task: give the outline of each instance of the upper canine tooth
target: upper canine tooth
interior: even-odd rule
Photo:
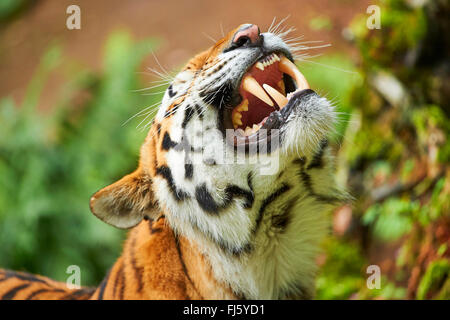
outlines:
[[[286,91],[285,93],[285,87],[284,82],[285,81],[281,80],[277,83],[279,89],[281,90],[279,92],[283,95],[285,95]]]
[[[263,101],[269,105],[273,107],[274,105],[272,101],[265,91],[253,77],[249,75],[248,75],[244,77],[242,81],[242,85],[243,89],[249,92]]]
[[[281,110],[287,103],[288,101],[289,100],[274,88],[266,84],[263,84],[263,87],[269,95],[273,98],[280,108]]]
[[[280,60],[279,66],[279,70],[287,74],[293,78],[296,82],[298,89],[309,89],[310,87],[307,81],[303,75],[297,68],[294,63],[292,63],[289,59],[284,56],[282,56]]]
[[[257,68],[263,71],[264,70],[264,66],[261,62],[257,62],[256,64],[256,68]]]

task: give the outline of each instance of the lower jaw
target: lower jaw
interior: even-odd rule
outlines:
[[[257,70],[259,62],[255,63],[243,76],[239,89],[241,100],[240,104],[233,108],[230,115],[232,124],[227,128],[235,130],[234,134],[237,138],[236,145],[240,145],[246,141],[259,140],[259,134],[261,129],[269,130],[274,129],[280,129],[283,123],[283,109],[290,104],[290,99],[303,91],[309,88],[309,84],[293,62],[292,62],[284,56],[273,53],[267,58],[272,61],[270,65],[266,67],[268,71],[261,71]],[[296,90],[286,95],[288,87]],[[263,133],[264,137],[269,136]],[[271,112],[272,107],[275,110]],[[278,89],[274,88],[274,84]]]
[[[263,149],[268,153],[276,150],[281,146],[282,140],[283,129],[289,116],[296,106],[296,101],[304,98],[311,94],[315,94],[315,91],[309,89],[299,89],[289,94],[289,102],[280,110],[274,111],[267,117],[259,130],[249,135],[242,134],[242,130],[226,129],[226,140],[227,144],[237,150],[247,153],[254,149],[258,153]]]

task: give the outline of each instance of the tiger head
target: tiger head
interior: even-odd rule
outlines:
[[[335,109],[328,100],[309,88],[307,81],[294,64],[290,46],[278,35],[272,32],[262,33],[256,25],[244,24],[233,30],[209,49],[195,56],[173,79],[166,91],[141,150],[138,169],[115,183],[95,193],[90,202],[92,212],[103,221],[120,228],[131,228],[145,218],[155,219],[163,214],[172,229],[190,240],[208,257],[217,279],[229,283],[233,289],[247,297],[279,298],[290,294],[311,294],[317,248],[328,227],[328,220],[325,215],[343,196],[334,183],[332,161],[327,138],[335,120]]]

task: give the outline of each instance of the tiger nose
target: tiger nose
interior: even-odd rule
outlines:
[[[233,43],[240,45],[242,45],[250,43],[254,44],[257,43],[260,38],[260,30],[258,26],[253,24],[249,24],[244,26],[235,34],[233,39]]]

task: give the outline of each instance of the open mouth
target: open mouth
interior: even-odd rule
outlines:
[[[287,106],[290,99],[299,92],[309,89],[309,85],[305,78],[297,68],[294,63],[282,54],[274,52],[260,59],[254,64],[249,69],[244,75],[240,85],[238,91],[242,99],[239,105],[235,106],[231,111],[231,124],[235,132],[235,145],[245,142],[248,143],[249,139],[253,137],[258,141],[258,133],[260,129],[278,129],[288,114],[292,108],[283,109]]]

